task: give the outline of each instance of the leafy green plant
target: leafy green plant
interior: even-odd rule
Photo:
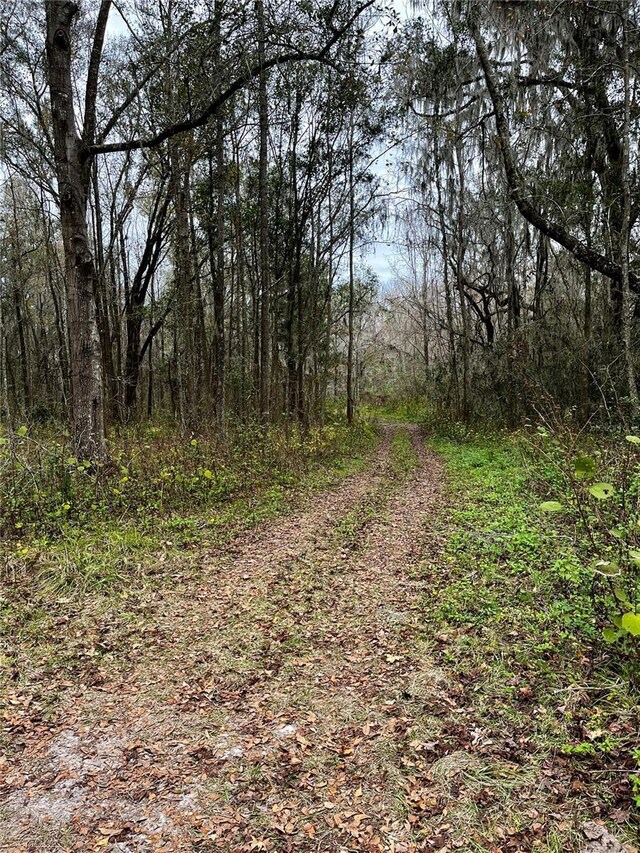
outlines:
[[[370,424],[361,422],[351,427],[338,417],[321,426],[304,430],[295,425],[274,426],[267,431],[259,424],[248,424],[227,433],[225,440],[207,433],[182,438],[161,424],[138,425],[112,434],[107,464],[84,463],[71,454],[68,434],[48,427],[30,430],[25,427],[0,438],[0,554],[9,565],[20,564],[29,576],[39,574],[48,587],[88,589],[118,584],[130,575],[141,552],[147,553],[168,543],[187,548],[208,532],[220,536],[220,530],[246,525],[283,509],[286,491],[311,475],[367,452],[375,440],[375,431]],[[120,535],[131,530],[130,545],[121,548]]]
[[[632,750],[632,756],[639,768],[639,772],[630,775],[630,780],[632,792],[632,798],[636,807],[640,810],[640,748]]]
[[[552,471],[552,487],[556,494],[539,504],[540,512],[557,514],[565,524],[572,524],[580,537],[582,549],[590,573],[591,596],[602,637],[607,644],[623,640],[636,655],[639,647],[635,638],[640,637],[640,467],[640,437],[628,434],[624,441],[613,440],[586,448],[578,446],[577,440],[568,429],[552,428],[539,428],[533,444],[537,456],[543,456],[548,470]]]
[[[587,741],[576,744],[564,744],[562,747],[562,753],[569,755],[583,755],[592,756],[596,754],[596,746],[591,742]]]

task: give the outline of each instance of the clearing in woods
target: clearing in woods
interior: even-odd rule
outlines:
[[[503,733],[481,730],[474,709],[475,694],[431,656],[418,601],[422,595],[438,595],[419,568],[438,544],[430,522],[442,503],[440,463],[415,427],[387,426],[372,465],[365,473],[352,474],[331,490],[311,495],[302,512],[262,524],[218,551],[201,555],[200,570],[174,575],[174,582],[132,598],[97,628],[101,658],[77,662],[76,677],[41,688],[56,695],[47,714],[18,699],[7,721],[17,751],[8,767],[0,807],[0,848],[4,851],[104,850],[132,853],[193,850],[408,851],[437,849],[524,850],[540,848],[532,802],[540,795],[558,801],[551,779],[540,778],[536,758]],[[530,812],[523,835],[512,817]],[[556,849],[547,837],[544,850]]]

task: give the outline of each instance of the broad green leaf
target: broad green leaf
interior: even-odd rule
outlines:
[[[630,443],[637,445],[640,445],[640,437],[633,435],[626,435],[626,440]]]
[[[76,457],[68,457],[66,461],[68,466],[72,466],[77,465],[78,461]]]
[[[623,615],[621,622],[622,627],[634,636],[640,636],[640,614],[630,612]]]
[[[614,624],[618,629],[622,629],[622,615],[615,615],[612,620]]]
[[[0,446],[8,444],[8,439],[4,437],[0,437]]]
[[[640,550],[629,549],[629,558],[636,566],[640,567]]]
[[[211,479],[213,475],[211,470],[209,469],[205,469],[203,473],[204,477],[207,479]]]
[[[582,455],[576,458],[574,462],[574,475],[579,479],[589,479],[594,476],[597,468],[596,463],[590,456]]]
[[[563,510],[563,506],[560,502],[552,500],[550,501],[546,501],[540,504],[540,510],[544,512],[559,512]]]
[[[620,587],[616,587],[614,590],[614,594],[617,600],[624,603],[629,603],[629,599],[626,590]]]
[[[599,482],[593,484],[589,489],[589,493],[596,498],[600,500],[611,498],[615,492],[614,486],[609,483]]]
[[[26,436],[28,431],[27,427],[23,425],[19,427],[17,431],[17,435],[22,437]]]
[[[618,631],[613,628],[602,628],[602,634],[605,642],[609,643],[613,643],[618,639],[620,635]]]
[[[607,576],[615,576],[620,574],[620,568],[617,562],[604,560],[598,560],[593,566],[593,570],[600,574]]]

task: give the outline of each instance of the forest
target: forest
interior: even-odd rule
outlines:
[[[424,851],[635,853],[640,837],[640,0],[4,0],[0,5],[0,850],[15,853],[227,851],[417,853]]]

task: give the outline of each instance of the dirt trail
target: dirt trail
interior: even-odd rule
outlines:
[[[393,467],[391,449],[396,427],[385,427],[376,462],[367,472],[349,477],[337,489],[313,496],[303,513],[260,526],[220,552],[203,556],[203,571],[148,599],[144,628],[133,628],[126,644],[102,660],[104,681],[83,687],[69,686],[52,722],[18,734],[24,748],[0,787],[0,851],[103,850],[137,853],[192,850],[411,851],[426,849],[420,823],[443,808],[424,774],[432,733],[421,730],[416,709],[427,702],[452,704],[444,674],[430,665],[421,644],[415,601],[422,585],[415,569],[428,553],[427,525],[438,495],[441,472],[437,460],[425,450],[417,427],[408,427],[419,464],[402,478]]]

